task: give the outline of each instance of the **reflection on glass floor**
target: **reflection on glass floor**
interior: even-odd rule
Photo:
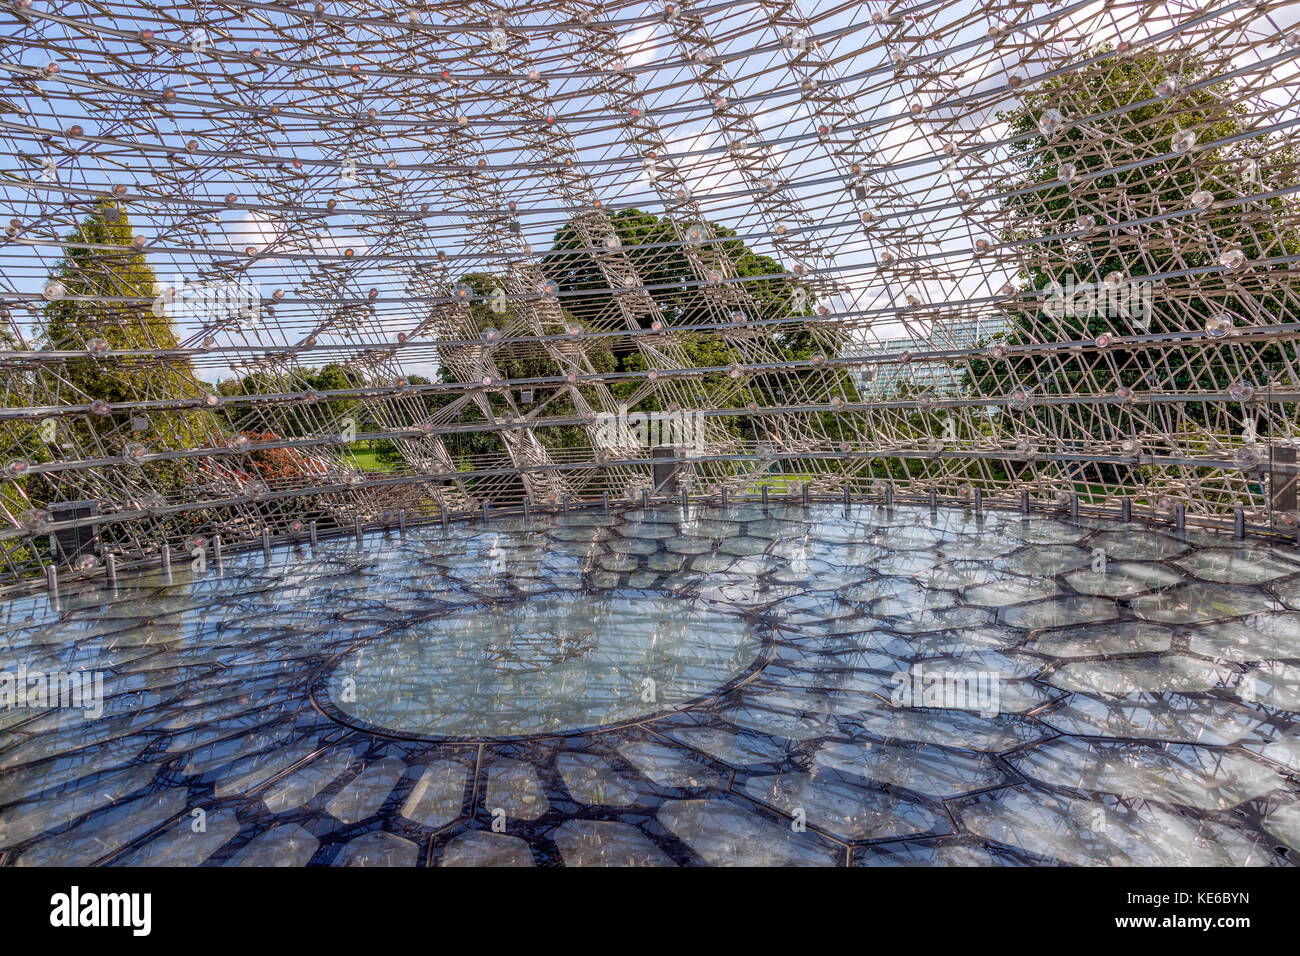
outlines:
[[[1196,533],[1182,539],[1140,527],[1012,514],[776,504],[544,516],[451,530],[422,529],[275,553],[228,557],[222,574],[123,577],[117,592],[65,590],[56,611],[42,594],[0,605],[0,670],[5,677],[101,673],[103,716],[76,707],[0,709],[0,863],[8,865],[331,865],[756,864],[896,865],[1135,864],[1289,865],[1300,850],[1300,552]]]

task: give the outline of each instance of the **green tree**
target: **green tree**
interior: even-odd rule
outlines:
[[[1028,249],[1020,275],[1024,299],[1007,313],[1010,328],[985,342],[986,354],[971,361],[962,381],[970,393],[1001,397],[1016,395],[1112,395],[1122,389],[1174,392],[1221,391],[1244,376],[1259,382],[1279,373],[1295,380],[1295,345],[1277,341],[1234,346],[1228,327],[1285,322],[1287,285],[1251,281],[1249,289],[1225,276],[1225,265],[1300,253],[1297,231],[1269,224],[1294,219],[1294,211],[1281,215],[1295,199],[1276,196],[1212,207],[1296,182],[1296,156],[1272,137],[1248,137],[1248,119],[1229,81],[1197,87],[1202,67],[1194,54],[1107,59],[1101,67],[1048,80],[1015,110],[1000,115],[1011,130],[1011,150],[1025,180],[1007,191],[1002,207],[1012,225],[1002,238]],[[1065,410],[1032,406],[1021,413],[1029,429],[1116,441],[1145,427],[1123,404],[1094,404],[1068,428],[1062,425]],[[1211,328],[1227,337],[1193,361],[1172,361],[1165,350],[1104,346],[1108,338]],[[1227,432],[1235,421],[1220,405],[1192,402],[1182,408],[1182,429]],[[1098,346],[1050,355],[1001,354],[996,347],[1090,340]],[[1089,309],[1086,298],[1064,300],[1072,282],[1099,295],[1099,306]],[[1125,228],[1124,223],[1173,211],[1191,213],[1166,222]],[[1102,306],[1110,288],[1129,289],[1130,299],[1117,310]],[[1194,281],[1166,285],[1161,276],[1207,269]],[[1144,285],[1154,308],[1143,307]]]

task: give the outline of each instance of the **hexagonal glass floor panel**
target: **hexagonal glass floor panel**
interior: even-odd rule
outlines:
[[[1208,535],[1179,537],[1157,528],[1036,515],[782,502],[594,511],[385,532],[225,557],[223,566],[123,575],[116,590],[83,584],[0,602],[0,865],[219,865],[458,866],[763,864],[836,865],[1144,864],[1291,865],[1300,853],[1300,609],[1300,552]]]

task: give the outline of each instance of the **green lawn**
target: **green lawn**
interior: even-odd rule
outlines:
[[[383,464],[379,461],[377,453],[362,445],[354,445],[349,448],[357,469],[363,471],[382,471],[391,470],[389,466]]]

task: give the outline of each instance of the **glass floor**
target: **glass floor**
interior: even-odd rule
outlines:
[[[748,504],[546,516],[368,535],[305,546],[227,556],[223,567],[121,577],[117,591],[63,588],[57,609],[43,593],[0,604],[0,853],[0,865],[916,865],[1149,864],[1290,865],[1300,850],[1300,551],[1194,532],[1181,539],[1137,525],[928,509]],[[49,705],[78,680],[86,698]]]

